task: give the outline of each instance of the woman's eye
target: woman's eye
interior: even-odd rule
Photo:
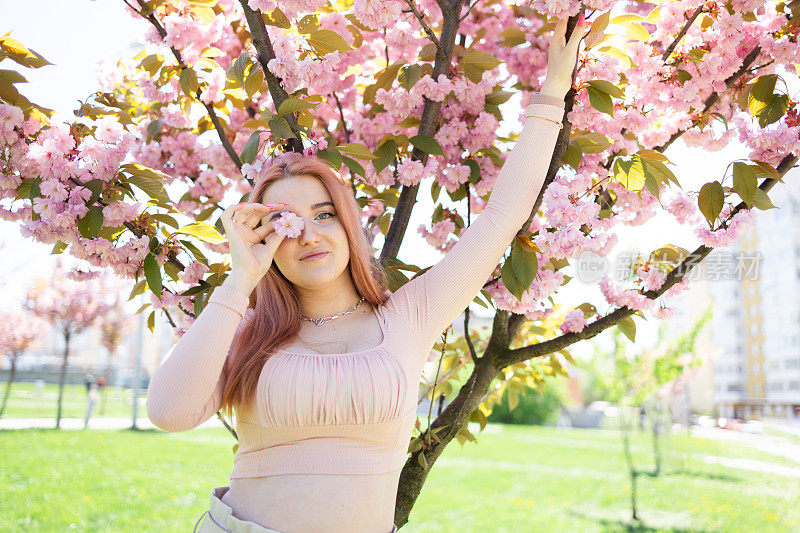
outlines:
[[[325,215],[326,214],[332,216],[330,217],[336,216],[333,213],[329,212],[321,212],[319,216]]]

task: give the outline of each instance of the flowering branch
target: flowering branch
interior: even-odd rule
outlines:
[[[285,89],[280,84],[280,80],[268,69],[268,62],[276,57],[260,11],[256,11],[250,8],[247,0],[240,0],[250,31],[253,45],[257,52],[259,62],[262,68],[263,74],[277,111],[280,106],[289,96]],[[303,143],[299,134],[300,128],[294,113],[288,113],[285,117],[294,136],[287,140],[289,150],[303,153]]]
[[[439,41],[434,33],[417,9],[413,1],[414,0],[404,0],[409,6],[410,10],[414,15],[430,39],[436,46],[437,48],[441,47]]]
[[[204,102],[200,98],[202,90],[198,88],[196,94],[196,98],[205,108],[208,114],[224,148],[231,159],[240,171],[242,163],[226,134],[222,125],[212,105]],[[131,9],[148,21],[154,26],[162,40],[166,38],[167,32],[152,12],[148,15],[134,8],[127,2],[125,2]],[[169,47],[179,64],[184,64],[181,54],[173,45]],[[143,0],[137,0],[140,6],[144,11],[145,7]]]

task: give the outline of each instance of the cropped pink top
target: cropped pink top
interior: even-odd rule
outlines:
[[[266,361],[259,378],[255,411],[235,413],[239,448],[233,462],[232,479],[287,474],[379,474],[402,468],[414,425],[421,373],[434,344],[447,326],[465,309],[493,272],[516,233],[528,217],[543,183],[564,112],[564,100],[536,93],[531,98],[523,131],[499,174],[486,207],[439,262],[395,291],[376,311],[384,339],[374,348],[357,352],[305,355],[278,350]],[[146,405],[148,416],[156,426],[167,431],[189,431],[210,418],[219,409],[226,375],[221,371],[238,327],[243,325],[249,301],[246,294],[225,285],[216,288],[204,310],[169,352],[150,380]]]

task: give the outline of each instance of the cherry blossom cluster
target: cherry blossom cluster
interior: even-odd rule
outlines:
[[[666,63],[660,58],[698,4],[684,0],[659,5],[658,24],[642,23],[650,34],[648,42],[629,40],[622,50],[631,60],[590,49],[579,56],[576,99],[568,115],[574,135],[589,132],[605,135],[612,145],[604,152],[583,154],[576,172],[564,167],[544,191],[543,200],[528,229],[541,266],[552,260],[570,259],[586,249],[605,256],[616,244],[615,226],[644,224],[661,209],[659,199],[646,190],[632,192],[616,181],[607,168],[611,154],[661,146],[679,132],[685,144],[717,151],[735,139],[749,148],[749,158],[775,164],[788,153],[800,155],[800,124],[787,118],[763,128],[739,106],[724,83],[753,48],[761,46],[759,75],[794,69],[799,45],[785,30],[788,20],[775,4],[754,0],[733,0],[733,15],[718,1],[706,5],[712,25],[692,24]],[[478,181],[467,186],[471,213],[482,212],[506,155],[490,158],[485,150],[495,146],[500,121],[486,106],[489,95],[514,85],[526,93],[539,89],[546,71],[548,34],[540,32],[543,22],[537,17],[520,17],[512,4],[475,5],[459,30],[469,36],[485,28],[485,37],[469,47],[500,59],[505,67],[486,71],[476,83],[456,64],[435,79],[424,73],[409,90],[397,80],[376,90],[372,101],[364,102],[363,93],[394,62],[419,63],[419,50],[429,42],[416,18],[400,0],[356,0],[351,14],[372,32],[352,25],[345,12],[318,13],[319,28],[334,31],[353,47],[357,30],[364,42],[353,50],[318,53],[302,34],[267,25],[275,57],[266,66],[287,92],[325,97],[312,111],[318,131],[343,119],[347,129],[307,134],[307,156],[331,146],[353,141],[374,151],[386,134],[410,138],[418,133],[418,126],[399,124],[410,118],[421,119],[426,99],[442,104],[434,138],[444,155],[429,155],[424,163],[410,159],[412,146],[402,147],[396,160],[377,172],[371,163],[364,162],[365,176],[353,175],[345,164],[338,169],[341,175],[377,187],[416,186],[428,177],[450,194],[469,182],[471,158],[481,170]],[[164,80],[137,66],[138,59],[101,71],[101,85],[141,110],[133,125],[123,125],[112,115],[71,124],[64,116],[54,115],[46,125],[25,116],[20,108],[0,102],[0,155],[7,164],[0,176],[0,198],[16,198],[24,180],[39,178],[40,197],[0,208],[0,218],[19,221],[22,234],[44,243],[67,242],[71,254],[97,266],[109,266],[120,276],[134,278],[151,249],[159,266],[180,249],[173,242],[150,244],[155,235],[146,231],[154,209],[119,193],[120,164],[134,162],[166,174],[164,182],[178,212],[193,219],[231,191],[250,193],[249,183],[269,167],[264,145],[255,160],[237,169],[213,128],[199,134],[197,112],[206,110],[196,102],[186,110],[179,74]],[[265,84],[243,102],[243,106],[226,105],[226,70],[245,52],[255,63],[256,51],[248,45],[242,7],[237,0],[219,0],[220,13],[211,20],[196,16],[192,2],[182,0],[159,4],[154,13],[167,34],[164,38],[152,27],[145,40],[158,48],[168,66],[177,64],[168,47],[173,47],[198,76],[201,103],[214,104],[234,151],[239,155],[256,127],[249,121],[275,106]],[[679,223],[689,225],[703,244],[716,247],[731,245],[756,219],[753,210],[740,210],[722,227],[708,228],[691,193],[661,186],[663,206]],[[554,310],[542,301],[553,295],[564,281],[561,272],[543,268],[520,301],[508,292],[500,279],[488,287],[499,308],[542,319]],[[600,284],[607,302],[667,316],[671,310],[643,298],[638,289],[650,290],[664,282],[659,269],[638,267],[632,288],[616,287],[609,279]],[[78,230],[78,221],[88,214],[94,179],[103,187],[103,227],[139,228],[141,236],[125,231],[113,241],[103,236],[87,239]],[[594,109],[583,86],[591,80],[608,80],[624,89],[624,97],[613,99],[613,117]],[[457,227],[449,218],[418,230],[431,246],[445,253],[456,243]],[[530,5],[539,12],[562,17],[578,12],[578,0],[542,0]],[[322,0],[292,0],[279,5],[292,24],[321,7]],[[712,110],[729,125],[696,124],[707,98],[715,93],[724,93]],[[414,2],[430,27],[437,27],[443,17],[435,0]],[[209,268],[191,259],[179,279],[189,285],[200,282]],[[188,309],[193,299],[164,290],[153,302],[155,308],[180,304]],[[562,331],[577,331],[585,325],[575,309],[566,315]],[[501,33],[508,29],[520,29],[527,43],[508,47]],[[290,237],[302,228],[289,212],[277,224]],[[385,204],[371,199],[361,214],[366,219],[384,214]],[[279,6],[274,0],[249,0],[248,7],[268,13]],[[623,11],[647,17],[654,4],[626,4]],[[617,6],[609,0],[582,2],[599,13]],[[610,212],[602,212],[596,195],[604,193],[615,199]],[[523,124],[523,108],[505,119]],[[730,216],[732,205],[726,203],[719,221]],[[227,251],[226,243],[206,246],[213,251]],[[702,50],[702,61],[693,60],[689,52]],[[688,71],[692,77],[682,82],[678,70]]]

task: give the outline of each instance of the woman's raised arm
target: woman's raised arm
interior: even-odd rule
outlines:
[[[534,93],[530,99],[522,132],[501,169],[485,208],[470,226],[464,230],[456,243],[437,264],[399,288],[392,296],[395,307],[403,314],[416,334],[418,344],[416,353],[427,355],[441,333],[467,306],[487,281],[517,232],[527,219],[542,188],[562,124],[565,107],[564,98],[571,86],[577,60],[579,45],[589,29],[582,14],[567,43],[566,38],[567,19],[558,19],[551,37],[548,53],[548,73],[540,93]]]
[[[206,421],[220,408],[225,378],[223,366],[228,354],[235,334],[241,325],[249,303],[249,297],[226,280],[223,284],[214,290],[205,308],[173,347],[151,377],[147,392],[146,408],[149,419],[158,427],[166,431],[185,431],[196,427]]]
[[[408,319],[420,343],[418,347],[426,355],[444,329],[466,308],[487,281],[517,232],[527,219],[543,184],[563,118],[565,102],[553,96],[536,93],[532,95],[523,130],[500,171],[486,207],[462,233],[456,243],[439,262],[395,291],[392,296],[396,306],[408,315]]]

